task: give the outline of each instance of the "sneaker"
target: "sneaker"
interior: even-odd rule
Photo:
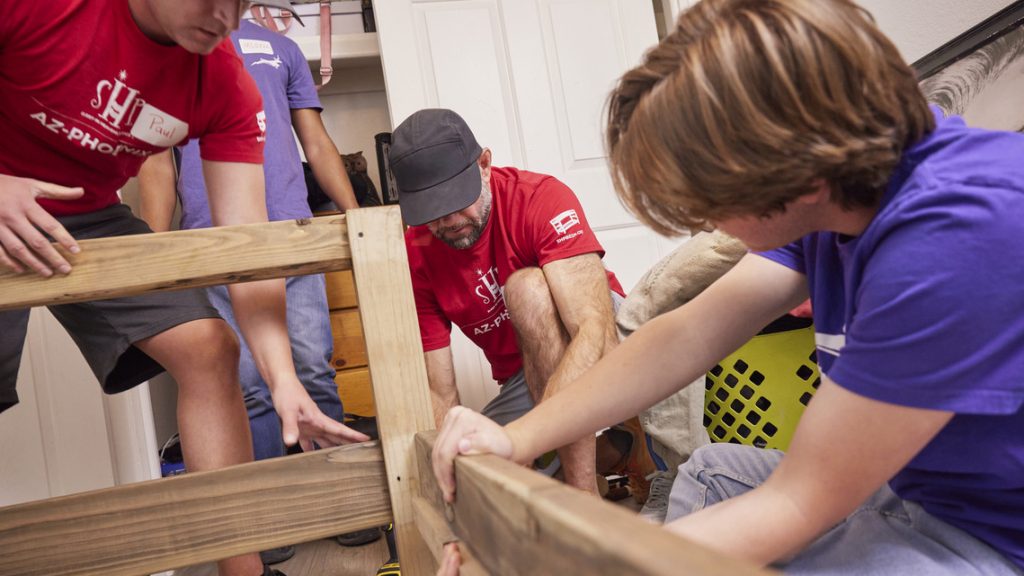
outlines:
[[[647,478],[657,470],[647,445],[646,436],[636,416],[624,422],[611,428],[630,434],[632,440],[630,450],[610,472],[614,474],[627,477],[629,487],[635,501],[639,504],[644,504],[648,497],[650,482]]]
[[[400,565],[398,561],[389,561],[381,566],[376,572],[376,576],[401,576]]]
[[[283,562],[293,557],[296,552],[295,546],[291,545],[280,547],[265,551],[259,553],[261,561],[266,565],[271,565]]]
[[[656,524],[661,524],[665,522],[671,489],[675,479],[676,472],[658,471],[647,477],[650,486],[648,498],[639,513],[641,517]]]
[[[365,545],[378,540],[381,538],[381,529],[375,526],[374,528],[366,529],[343,534],[334,537],[335,541],[342,546],[352,547]]]

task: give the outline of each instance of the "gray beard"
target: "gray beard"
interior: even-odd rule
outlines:
[[[450,227],[442,229],[437,229],[434,233],[435,237],[454,249],[461,250],[467,249],[471,247],[479,240],[488,221],[492,205],[492,200],[489,188],[485,186],[480,195],[485,198],[481,207],[479,219],[469,219],[471,231],[469,235],[456,239],[452,240],[445,237],[443,233],[459,227]]]

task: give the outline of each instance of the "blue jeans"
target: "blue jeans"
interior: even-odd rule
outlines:
[[[884,485],[847,518],[820,537],[787,563],[778,566],[788,575],[885,575],[964,576],[968,575],[1017,576],[1024,574],[1007,557],[965,532],[927,513],[916,503],[901,499]],[[682,464],[672,488],[666,523],[721,501],[744,493],[764,482],[783,457],[781,452],[731,444],[712,444],[697,449],[686,463]]]
[[[333,347],[324,276],[320,274],[286,278],[287,324],[296,374],[312,399],[324,414],[338,421],[343,421],[344,414],[334,378],[335,372],[330,363]],[[269,388],[257,370],[251,351],[240,334],[230,302],[226,285],[208,288],[209,299],[221,315],[239,335],[241,350],[239,369],[240,382],[250,422],[256,461],[285,455],[280,422],[274,408]]]

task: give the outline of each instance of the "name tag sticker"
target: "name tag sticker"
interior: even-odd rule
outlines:
[[[239,39],[239,45],[243,54],[262,54],[273,55],[274,53],[272,45],[268,41],[251,39]]]

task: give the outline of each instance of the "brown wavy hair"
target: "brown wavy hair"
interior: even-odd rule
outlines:
[[[830,185],[833,200],[846,209],[875,206],[904,150],[934,128],[934,120],[910,67],[903,61],[894,45],[878,30],[869,14],[848,0],[704,0],[680,16],[673,32],[646,53],[643,63],[624,74],[609,98],[607,128],[608,153],[615,188],[629,209],[657,232],[670,234],[705,225],[708,220],[743,215],[765,215],[784,210],[787,203],[815,189],[822,180]]]

